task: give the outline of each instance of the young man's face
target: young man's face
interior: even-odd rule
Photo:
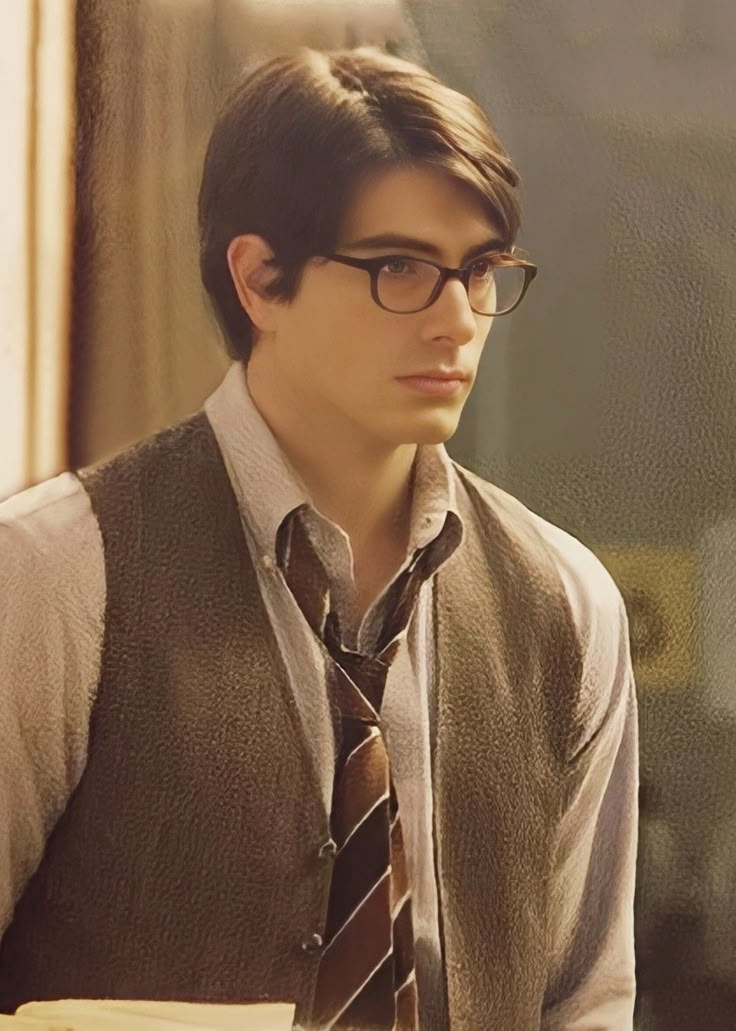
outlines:
[[[354,436],[359,446],[443,443],[454,435],[463,408],[474,382],[481,353],[494,318],[473,313],[464,286],[458,279],[448,281],[432,306],[411,314],[392,313],[379,307],[372,298],[368,271],[314,258],[306,266],[300,290],[293,303],[278,308],[275,333],[257,344],[251,362],[260,360],[259,347],[270,351],[263,357],[281,390],[325,429]],[[336,253],[360,258],[397,253],[459,267],[470,249],[498,235],[472,193],[435,170],[415,169],[388,171],[365,186],[343,226]],[[398,379],[427,371],[460,368],[468,378],[446,397],[418,392]],[[352,242],[381,233],[403,234],[434,244],[440,251],[434,255],[404,246],[353,247]]]

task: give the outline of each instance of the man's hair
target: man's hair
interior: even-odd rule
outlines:
[[[241,305],[227,263],[227,248],[235,236],[252,233],[264,237],[276,255],[271,264],[280,271],[263,293],[270,298],[291,302],[298,292],[305,264],[311,256],[335,252],[342,219],[364,182],[378,171],[420,166],[438,169],[472,190],[510,251],[520,228],[519,175],[480,106],[470,98],[450,88],[423,67],[370,45],[351,49],[321,51],[306,47],[260,61],[240,79],[218,116],[205,155],[198,207],[201,276],[232,359],[248,362],[254,342],[254,326]]]

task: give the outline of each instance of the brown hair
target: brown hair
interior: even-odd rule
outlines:
[[[297,295],[306,261],[314,255],[335,252],[342,218],[365,177],[378,170],[420,164],[431,165],[470,187],[483,203],[490,222],[502,233],[505,249],[511,250],[520,227],[519,175],[478,103],[442,83],[426,68],[372,46],[324,52],[307,47],[258,62],[237,84],[217,119],[205,155],[198,205],[201,277],[224,335],[229,357],[247,362],[253,345],[253,325],[240,303],[225,256],[233,237],[251,232],[264,238],[276,254],[270,264],[281,270],[264,292],[287,303]]]

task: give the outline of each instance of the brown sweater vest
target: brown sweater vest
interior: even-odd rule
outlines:
[[[297,710],[244,538],[234,494],[208,420],[202,412],[80,475],[99,523],[105,552],[107,595],[101,676],[91,717],[88,764],[49,840],[41,863],[22,896],[0,947],[0,1011],[11,1012],[24,1001],[67,997],[231,1001],[264,999],[296,1001],[298,1021],[308,1027],[319,957],[309,940],[324,929],[332,860],[320,847],[329,837],[329,823],[312,776]],[[548,929],[555,918],[549,871],[557,821],[583,773],[586,734],[580,702],[581,650],[562,583],[527,511],[516,499],[455,464],[465,541],[437,575],[434,612],[439,716],[433,782],[449,1020],[453,1031],[538,1029],[548,975]]]

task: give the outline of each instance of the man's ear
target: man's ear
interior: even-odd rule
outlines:
[[[255,326],[262,331],[272,330],[273,304],[265,295],[264,288],[278,274],[276,269],[265,264],[266,260],[274,256],[274,252],[263,238],[252,233],[236,237],[231,241],[227,251],[227,260],[233,282],[242,306]]]

